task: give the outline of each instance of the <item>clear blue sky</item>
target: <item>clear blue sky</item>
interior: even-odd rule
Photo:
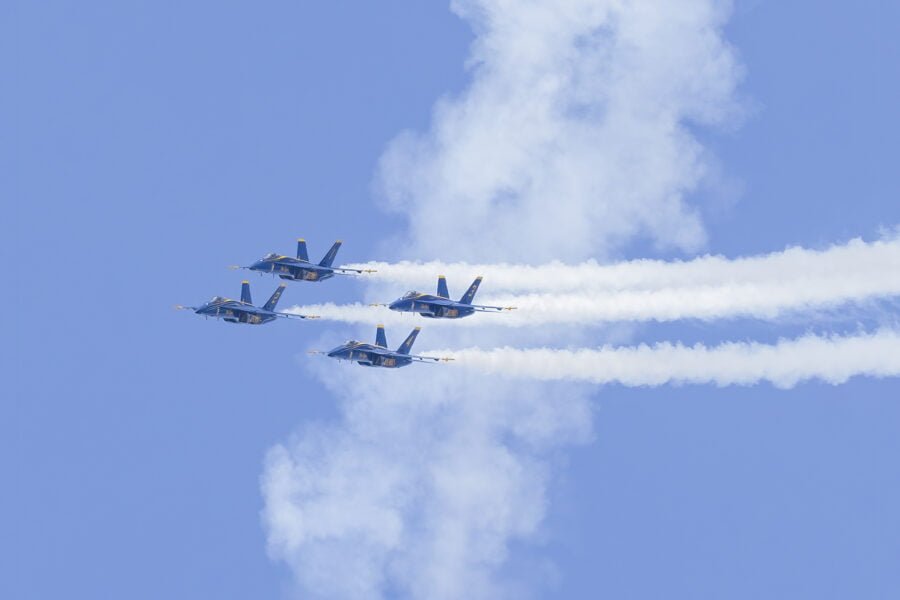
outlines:
[[[289,572],[266,557],[258,482],[264,451],[303,422],[335,416],[331,396],[298,365],[298,354],[319,334],[315,324],[282,322],[259,328],[220,326],[170,309],[218,294],[236,295],[241,277],[224,268],[271,250],[289,252],[297,235],[306,237],[314,256],[342,237],[344,261],[375,259],[381,243],[403,224],[372,201],[371,178],[384,146],[400,129],[425,129],[435,98],[465,86],[463,63],[472,34],[443,4],[396,0],[379,3],[298,3],[14,2],[0,7],[0,59],[7,83],[0,97],[5,288],[12,310],[5,313],[4,378],[13,384],[2,402],[3,527],[0,534],[0,596],[7,598],[272,598],[284,592]],[[515,575],[548,558],[558,574],[547,598],[900,598],[900,382],[856,380],[839,387],[808,383],[795,389],[684,387],[650,390],[598,389],[595,443],[570,451],[553,489],[545,545],[516,548],[508,570]],[[734,207],[704,209],[710,250],[732,256],[780,249],[788,244],[819,246],[900,224],[899,9],[879,0],[842,4],[760,1],[739,3],[726,32],[749,71],[742,90],[757,108],[739,131],[704,138],[743,192]],[[739,322],[723,327],[685,323],[647,332],[647,337],[708,341],[782,336],[784,327]],[[352,280],[289,287],[286,303],[357,299],[362,289]],[[272,292],[274,282],[252,279],[256,299]]]

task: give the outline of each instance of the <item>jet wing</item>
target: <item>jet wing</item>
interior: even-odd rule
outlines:
[[[369,353],[373,355],[386,356],[392,357],[395,356],[402,356],[395,352],[386,348],[381,348],[374,346],[372,346],[359,351],[364,351]]]
[[[388,349],[374,348],[366,350],[369,354],[394,358],[408,358],[417,362],[433,362],[448,361],[453,359],[446,358],[430,357],[426,356],[402,354]]]
[[[223,307],[223,309],[233,310],[236,312],[261,316],[271,316],[290,319],[295,319],[318,318],[317,316],[307,315],[301,315],[289,313],[270,311],[259,307],[248,305],[243,305],[238,307]]]
[[[273,261],[271,264],[294,267],[301,267],[306,266],[311,264],[307,262],[304,262],[288,257],[286,258]]]
[[[479,305],[467,304],[447,299],[430,299],[428,300],[415,300],[419,302],[439,306],[443,306],[455,308],[471,308],[480,312],[497,312],[515,310],[516,307],[506,307]]]
[[[268,263],[270,265],[274,268],[274,266],[284,266],[298,268],[313,266],[308,263],[293,259],[289,257],[285,257],[285,259],[275,260]],[[230,265],[229,268],[233,270],[252,270],[250,266]]]
[[[418,299],[414,298],[413,300],[420,303],[424,303],[441,306],[455,307],[470,306],[468,305],[464,305],[458,302],[448,299],[443,299],[436,297],[432,298],[426,299]]]
[[[308,262],[304,262],[288,257],[287,258],[274,261],[270,264],[281,266],[284,266],[301,269],[313,269],[327,272],[331,271],[341,273],[370,273],[375,272],[375,270],[369,269],[355,269],[339,267],[326,267]]]

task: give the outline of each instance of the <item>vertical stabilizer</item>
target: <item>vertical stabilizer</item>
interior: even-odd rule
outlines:
[[[463,295],[460,300],[460,303],[471,304],[478,289],[482,280],[482,276],[478,276]]]
[[[277,304],[286,286],[285,284],[281,284],[275,291],[263,307],[266,310],[270,311],[274,311],[275,307]]]
[[[327,267],[331,267],[338,251],[343,241],[337,240],[323,258],[319,264],[321,266]]]
[[[297,241],[297,249],[296,258],[309,263],[308,253],[305,239],[299,238]]]
[[[398,347],[397,352],[403,354],[409,354],[416,338],[420,331],[420,327],[416,327],[408,336],[400,346]]]
[[[245,280],[242,282],[241,293],[241,301],[248,304],[252,304],[252,300],[251,295],[249,282]]]
[[[437,295],[442,298],[446,298],[449,299],[449,295],[448,288],[445,276],[439,274],[437,285]]]
[[[386,336],[385,332],[384,325],[378,324],[376,331],[376,338],[375,345],[380,347],[387,348]]]

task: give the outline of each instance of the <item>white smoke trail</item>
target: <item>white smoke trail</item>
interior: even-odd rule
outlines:
[[[689,288],[636,292],[613,292],[603,295],[559,295],[495,296],[485,298],[485,302],[493,305],[518,307],[515,311],[470,317],[458,320],[436,319],[427,322],[429,328],[460,328],[493,326],[517,328],[559,324],[599,324],[620,321],[651,321],[664,322],[685,319],[713,320],[726,318],[749,317],[759,319],[774,319],[789,313],[805,310],[834,308],[853,302],[857,303],[900,295],[900,284],[887,276],[868,285],[831,290],[803,284],[768,287],[737,284],[722,288]],[[362,303],[344,304],[325,303],[290,307],[287,311],[297,314],[316,315],[323,319],[347,323],[364,324],[378,322],[389,326],[423,324],[411,313],[400,313]]]
[[[720,257],[704,257],[685,262],[633,261],[605,266],[590,262],[572,266],[555,264],[533,267],[518,265],[477,265],[426,263],[376,264],[381,277],[393,282],[426,281],[425,272],[490,273],[483,286],[490,291],[477,302],[497,306],[516,306],[516,312],[464,319],[456,322],[434,321],[435,326],[478,326],[528,327],[547,324],[598,323],[617,321],[668,321],[691,318],[705,320],[740,317],[772,319],[790,312],[835,307],[847,303],[857,303],[900,295],[900,237],[867,243],[859,239],[821,251],[796,248],[763,256],[730,260]],[[358,303],[346,305],[325,304],[293,307],[291,311],[349,323],[370,323],[374,319],[389,324],[410,324],[409,315],[397,314]],[[547,293],[499,295],[496,290],[518,291],[537,290]]]
[[[435,262],[361,263],[350,267],[364,269],[377,269],[367,278],[421,291],[433,289],[437,275],[442,274],[462,292],[477,274],[485,277],[482,289],[494,293],[550,292],[557,293],[622,290],[649,290],[724,288],[729,285],[758,286],[762,289],[790,286],[797,288],[811,286],[821,290],[814,292],[817,296],[851,297],[855,294],[893,294],[900,286],[900,237],[894,236],[869,243],[858,238],[820,251],[795,247],[765,255],[730,259],[720,256],[705,256],[685,261],[636,260],[602,265],[592,261],[571,265],[556,262],[537,266],[517,264],[478,264]]]
[[[520,379],[584,381],[599,384],[617,383],[628,386],[656,386],[673,383],[729,385],[748,385],[767,380],[779,388],[789,388],[804,380],[817,379],[833,384],[845,383],[852,376],[900,376],[900,331],[881,330],[874,333],[847,337],[824,337],[811,335],[770,345],[750,342],[732,342],[713,347],[661,343],[653,346],[621,347],[570,350],[501,348],[486,350],[476,348],[458,351],[437,351],[454,358],[458,365],[481,373]]]

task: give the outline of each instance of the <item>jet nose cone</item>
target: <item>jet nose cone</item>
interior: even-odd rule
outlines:
[[[391,302],[388,306],[390,310],[400,310],[402,306],[402,301],[398,300],[394,300],[396,301]]]

